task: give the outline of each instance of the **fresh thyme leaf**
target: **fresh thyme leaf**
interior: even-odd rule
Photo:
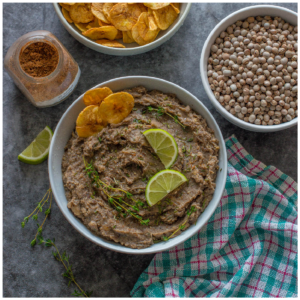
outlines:
[[[184,223],[179,226],[169,237],[164,236],[164,237],[161,238],[165,241],[169,240],[172,236],[174,236],[179,230],[183,230],[185,227],[188,220],[188,219],[193,212],[197,210],[196,209],[194,206],[191,206],[191,208],[187,210],[186,215],[187,213],[187,217]]]
[[[31,246],[33,247],[36,243],[36,239],[35,239],[31,241]]]
[[[98,139],[101,144],[102,140],[100,136]]]
[[[193,140],[193,138],[190,138],[186,141],[188,142],[192,142]]]

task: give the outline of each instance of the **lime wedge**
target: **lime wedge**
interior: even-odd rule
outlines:
[[[51,131],[50,127],[46,126],[38,135],[32,142],[18,157],[19,160],[25,163],[32,164],[38,164],[44,161],[48,156],[51,141],[53,134],[52,129]]]
[[[182,184],[187,181],[187,178],[181,173],[177,171],[173,170],[164,170],[155,174],[150,180],[147,185],[146,190],[146,199],[149,206],[153,206],[154,205],[165,197],[169,193],[178,187]]]
[[[170,135],[167,131],[160,129],[149,129],[143,133],[147,140],[150,144],[164,165],[166,169],[170,168],[176,160],[178,155],[178,147],[176,142],[172,135]]]

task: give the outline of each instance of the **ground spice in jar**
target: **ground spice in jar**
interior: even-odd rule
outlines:
[[[51,74],[56,68],[58,64],[59,59],[59,55],[57,50],[54,46],[44,42],[35,42],[37,43],[32,43],[23,49],[22,49],[19,57],[20,65],[24,72],[33,77],[45,77]]]
[[[77,64],[71,55],[63,45],[52,33],[42,30],[26,33],[21,37],[11,46],[6,55],[4,61],[4,66],[8,73],[22,92],[31,103],[38,107],[46,107],[55,105],[66,99],[74,90],[78,82],[80,75],[80,70]]]

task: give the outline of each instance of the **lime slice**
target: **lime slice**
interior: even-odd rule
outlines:
[[[150,144],[164,165],[166,169],[171,167],[176,160],[178,155],[178,147],[176,142],[172,135],[170,135],[167,131],[160,129],[149,129],[143,133],[147,140]]]
[[[150,180],[147,185],[146,190],[146,199],[149,206],[153,206],[154,205],[162,199],[169,193],[178,187],[182,184],[187,181],[187,178],[181,173],[177,171],[173,170],[164,170],[155,174]]]
[[[41,131],[38,135],[32,142],[18,157],[19,160],[25,163],[32,164],[38,164],[44,161],[48,156],[51,141],[53,134],[52,129],[51,131],[50,127],[46,126],[43,131]]]

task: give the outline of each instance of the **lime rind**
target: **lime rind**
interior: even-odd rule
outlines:
[[[38,135],[32,142],[22,153],[18,155],[18,159],[23,162],[25,163],[32,164],[38,164],[42,162],[46,159],[47,159],[51,142],[53,136],[53,132],[50,127],[46,126]]]
[[[147,202],[150,207],[154,205],[165,197],[171,192],[177,188],[182,184],[189,180],[183,174],[178,171],[167,169],[159,172],[154,175],[149,181],[147,185],[145,194]]]
[[[166,169],[170,168],[174,163],[176,160],[178,156],[178,147],[176,142],[173,136],[166,131],[161,129],[149,129],[143,133],[149,143],[153,149],[164,165]]]

